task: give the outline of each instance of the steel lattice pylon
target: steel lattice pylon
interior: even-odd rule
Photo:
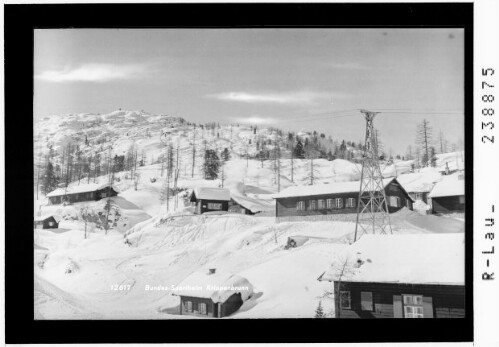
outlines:
[[[357,207],[357,215],[354,242],[364,233],[379,233],[381,234],[392,233],[385,191],[383,181],[383,177],[380,169],[378,152],[377,137],[373,124],[373,118],[380,112],[373,112],[361,110],[366,120],[366,128],[365,145],[362,157],[362,169],[360,183],[359,197]]]

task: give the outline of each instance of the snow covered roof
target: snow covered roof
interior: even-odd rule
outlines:
[[[378,282],[401,283],[430,284],[453,284],[460,285],[464,284],[465,251],[464,246],[464,233],[447,233],[444,234],[363,235],[360,240],[349,247],[343,254],[339,254],[328,271],[322,276],[322,280],[333,281],[338,280],[343,269],[342,280],[356,282]],[[343,268],[346,260],[347,265]]]
[[[336,182],[328,184],[311,185],[303,186],[293,186],[286,189],[278,193],[273,195],[273,198],[283,198],[303,196],[325,195],[342,193],[359,192],[360,188],[360,181],[350,181],[348,182]],[[384,188],[395,179],[393,177],[383,179]]]
[[[428,196],[432,198],[438,197],[453,196],[460,196],[465,194],[464,178],[464,174],[454,174],[447,176],[443,176],[442,180],[436,184]]]
[[[235,202],[249,210],[253,213],[268,211],[274,211],[275,205],[273,202],[257,199],[250,197],[236,194],[232,194],[231,197]]]
[[[238,275],[220,272],[216,272],[212,274],[208,272],[194,272],[175,287],[174,294],[180,296],[188,296],[202,298],[211,298],[214,303],[223,303],[231,296],[236,293],[240,293],[243,301],[247,300],[253,294],[253,286],[247,279]]]
[[[54,217],[55,220],[56,218],[52,215],[46,215],[44,216],[38,216],[34,217],[34,221],[37,222],[42,222],[47,219],[51,217]]]
[[[204,187],[195,187],[193,193],[197,199],[219,200],[224,201],[230,201],[230,191],[227,189],[222,188]]]
[[[79,184],[74,184],[67,187],[69,188],[59,188],[51,192],[46,195],[48,197],[61,196],[69,194],[83,193],[87,192],[91,192],[105,188],[109,186],[109,183],[90,183],[88,184],[83,183]],[[116,191],[116,188],[113,186],[112,188]]]
[[[434,171],[430,171],[415,173],[411,173],[403,174],[396,177],[398,181],[404,188],[408,192],[429,192],[433,188],[434,184],[440,180],[442,176],[437,170],[432,170]]]

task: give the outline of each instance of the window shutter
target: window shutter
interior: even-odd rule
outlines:
[[[401,296],[402,295],[393,295],[393,314],[394,318],[403,318],[402,298]]]
[[[423,296],[423,310],[424,318],[433,318],[433,312],[432,297]]]

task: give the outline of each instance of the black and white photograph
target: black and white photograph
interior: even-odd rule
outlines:
[[[371,2],[179,3],[83,3],[55,1],[4,4],[3,40],[5,93],[4,141],[5,153],[4,203],[5,237],[5,343],[39,344],[332,343],[339,344],[472,343],[479,347],[495,344],[497,317],[497,197],[496,90],[499,82],[492,45],[493,7],[488,0],[467,3]]]
[[[464,29],[447,28],[328,28],[204,29],[172,28],[156,29],[34,29],[33,181],[34,207],[34,320],[155,319],[159,320],[275,318],[465,318],[465,224],[464,57]]]

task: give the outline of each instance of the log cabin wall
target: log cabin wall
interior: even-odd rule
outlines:
[[[460,195],[462,196],[458,196],[438,197],[432,198],[432,209],[433,213],[442,213],[465,212],[465,200],[464,195]]]
[[[425,317],[436,318],[465,318],[465,285],[411,284],[387,283],[351,282],[341,282],[340,288],[338,282],[334,282],[335,292],[342,291],[346,291],[350,292],[351,304],[351,309],[339,309],[339,318],[403,318],[403,304],[402,295],[422,295],[425,308]],[[368,310],[362,309],[362,292],[368,292],[372,293],[372,310]],[[339,307],[339,298],[335,297],[335,305],[338,310]]]
[[[320,216],[346,214],[356,214],[359,194],[358,192],[350,192],[346,193],[326,194],[319,195],[276,198],[276,217]],[[396,181],[392,181],[385,189],[389,213],[393,213],[405,207],[411,210],[413,209],[413,203],[409,196]],[[336,207],[333,200],[333,208],[327,208],[327,199],[338,199],[342,199],[342,207]],[[297,203],[302,200],[305,204],[305,210],[297,210]],[[324,200],[326,204],[325,208],[318,209],[318,200]],[[354,199],[354,207],[347,207],[347,199]],[[391,197],[398,197],[398,206],[392,206],[394,201]],[[310,201],[315,201],[315,209],[310,209]],[[317,218],[317,220],[328,220],[328,218]]]

